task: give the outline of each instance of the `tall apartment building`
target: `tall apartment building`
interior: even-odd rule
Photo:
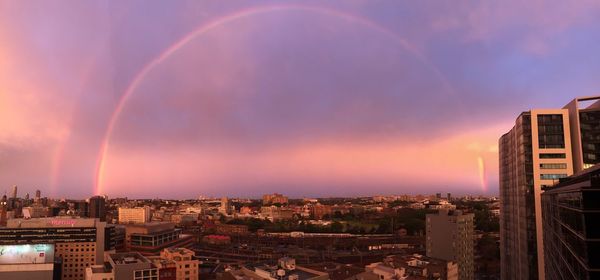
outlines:
[[[53,244],[54,248],[54,255],[62,259],[62,280],[77,280],[84,279],[85,269],[93,265],[98,265],[104,262],[103,256],[104,252],[112,249],[111,234],[111,228],[107,228],[106,223],[95,219],[49,218],[40,218],[36,219],[12,219],[8,221],[6,228],[0,228],[0,245],[40,244]]]
[[[542,195],[542,205],[544,240],[544,254],[546,279],[550,280],[569,279],[580,279],[585,280],[600,279],[600,226],[600,202],[600,164],[575,175],[564,179],[558,184],[546,190]]]
[[[142,224],[150,221],[151,217],[151,212],[149,206],[143,206],[145,207],[127,208],[122,207],[118,208],[118,215],[119,223],[124,224],[134,223],[135,224]]]
[[[597,136],[600,131],[598,124],[600,120],[600,97],[577,98],[561,109],[537,109],[522,113],[517,119],[514,127],[499,139],[501,212],[500,225],[501,275],[502,279],[545,279],[543,251],[543,233],[541,209],[541,197],[542,189],[553,185],[561,179],[596,163],[600,157],[600,147]]]
[[[460,211],[456,211],[440,210],[438,214],[426,214],[426,252],[428,257],[440,259],[448,261],[455,261],[458,265],[458,279],[465,280],[470,280],[474,279],[474,227],[473,222],[474,218],[474,214],[464,214]]]

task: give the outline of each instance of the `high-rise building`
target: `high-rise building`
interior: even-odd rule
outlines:
[[[597,140],[600,133],[600,97],[590,97],[586,98],[577,98],[561,109],[539,109],[523,112],[517,119],[514,127],[499,139],[500,167],[500,194],[501,206],[500,225],[501,275],[502,279],[545,279],[544,261],[543,228],[541,210],[541,197],[542,189],[553,185],[562,179],[597,163],[600,158],[600,141]]]
[[[219,213],[226,215],[230,214],[231,212],[229,201],[227,197],[222,197],[221,202],[221,204],[219,208]]]
[[[106,208],[105,204],[106,204],[105,200],[103,196],[94,196],[89,199],[89,203],[88,205],[89,207],[88,214],[90,218],[99,218],[101,222],[102,221],[106,221]]]
[[[455,261],[458,265],[458,279],[465,280],[470,280],[474,279],[474,227],[473,222],[474,218],[474,214],[464,214],[460,211],[456,211],[440,210],[438,214],[426,214],[426,251],[428,257],[436,258],[449,261]]]
[[[62,275],[61,279],[68,280],[77,280],[84,279],[85,269],[93,265],[99,265],[104,263],[104,252],[112,249],[110,246],[111,233],[110,229],[106,227],[106,223],[93,219],[51,218],[40,218],[36,219],[13,219],[9,220],[6,228],[0,228],[0,245],[43,244],[54,244],[54,255],[62,259]]]
[[[14,185],[12,189],[11,196],[12,199],[16,200],[17,196],[17,192],[18,188],[17,185]]]
[[[545,275],[547,280],[578,279],[590,280],[595,279],[600,279],[600,229],[597,225],[600,221],[600,170],[600,164],[563,180],[558,184],[546,190],[542,195],[542,205],[544,240]]]
[[[40,190],[36,190],[34,199],[34,203],[37,205],[41,203],[41,192]]]
[[[124,224],[135,223],[142,224],[150,221],[151,215],[150,208],[148,205],[143,207],[129,208],[121,208],[123,207],[118,208],[118,215],[119,223]]]

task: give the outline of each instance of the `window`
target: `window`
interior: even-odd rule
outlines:
[[[545,159],[560,158],[566,158],[566,154],[562,153],[543,153],[539,155],[540,160],[541,159]]]

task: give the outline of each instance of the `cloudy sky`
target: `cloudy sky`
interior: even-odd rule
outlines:
[[[40,189],[45,195],[61,197],[86,197],[98,192],[109,196],[185,198],[222,195],[255,197],[275,191],[297,197],[450,192],[458,194],[497,194],[497,139],[512,126],[517,114],[530,108],[561,107],[575,97],[600,93],[600,6],[597,1],[558,2],[536,1],[296,1],[26,1],[0,0],[0,193],[17,184],[23,193]]]

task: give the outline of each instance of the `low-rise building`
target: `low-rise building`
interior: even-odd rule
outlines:
[[[165,272],[161,270],[172,271],[174,267],[175,274],[172,279],[179,280],[196,280],[199,276],[199,266],[201,262],[198,260],[193,259],[194,255],[194,252],[185,248],[170,248],[163,250],[158,258],[152,258],[154,264],[159,270],[159,274],[163,275],[162,280],[166,280],[167,277]]]
[[[181,229],[176,229],[174,223],[164,222],[150,222],[152,223],[140,224],[128,224],[125,228],[125,235],[126,249],[130,251],[137,251],[144,255],[158,255],[163,249],[171,247],[190,247],[193,243],[193,236],[181,234]]]

